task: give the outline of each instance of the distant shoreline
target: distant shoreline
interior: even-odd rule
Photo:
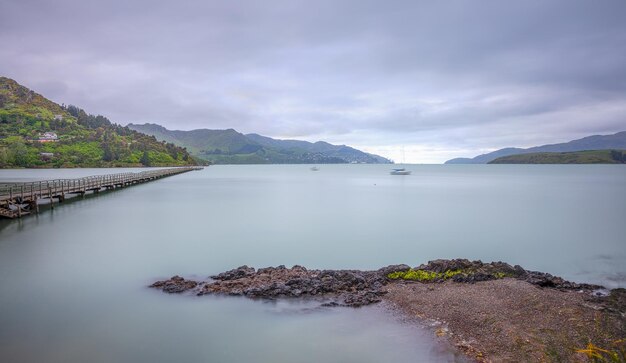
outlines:
[[[488,162],[488,164],[619,164],[626,164],[626,151],[612,149],[610,150],[595,150],[564,152],[546,152],[519,154],[500,157]]]
[[[173,168],[196,167],[206,167],[211,165],[163,165],[155,166],[133,165],[128,165],[126,166],[72,166],[52,167],[48,166],[16,167],[12,167],[0,168],[0,170],[61,170],[66,169],[70,170],[81,169],[123,169],[127,168],[140,169],[163,168]]]
[[[584,359],[585,354],[605,354],[593,347],[599,347],[615,354],[624,354],[626,330],[626,289],[605,290],[602,286],[573,283],[546,273],[530,271],[500,262],[487,263],[458,259],[454,260],[436,260],[415,268],[404,265],[393,265],[374,271],[346,270],[309,270],[301,266],[290,268],[282,266],[257,269],[245,266],[219,274],[206,281],[195,281],[176,276],[166,280],[156,282],[150,286],[168,293],[180,293],[232,295],[257,299],[302,298],[316,299],[324,307],[358,307],[380,302],[409,318],[432,323],[435,336],[446,338],[460,351],[478,362],[503,361],[567,361]]]

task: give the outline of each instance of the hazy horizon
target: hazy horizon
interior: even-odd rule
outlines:
[[[480,2],[458,1],[447,3],[404,1],[388,4],[372,1],[305,1],[241,2],[191,1],[180,4],[137,1],[130,3],[114,0],[106,3],[70,0],[53,2],[8,0],[0,4],[0,73],[57,102],[76,105],[93,114],[102,114],[118,124],[155,123],[170,129],[231,129],[283,139],[296,139],[344,144],[401,162],[403,148],[408,163],[440,163],[455,157],[471,157],[505,147],[525,147],[564,142],[596,134],[609,134],[626,130],[626,52],[623,46],[626,42],[626,2],[618,0],[601,2],[571,1]]]

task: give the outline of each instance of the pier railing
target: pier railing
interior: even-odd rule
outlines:
[[[74,179],[60,179],[26,182],[0,183],[0,216],[12,218],[27,214],[37,207],[37,199],[48,199],[53,203],[55,197],[60,201],[64,200],[66,194],[84,194],[89,191],[98,192],[102,189],[111,189],[145,182],[190,171],[202,169],[201,167],[179,167],[144,171],[136,173],[132,172],[90,176]]]

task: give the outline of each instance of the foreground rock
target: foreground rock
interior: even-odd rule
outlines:
[[[374,271],[340,270],[309,270],[300,266],[289,268],[283,266],[263,268],[257,270],[247,266],[240,267],[211,277],[211,281],[199,282],[186,280],[176,276],[168,280],[155,282],[151,287],[158,288],[169,293],[177,293],[192,290],[198,295],[212,294],[233,295],[241,295],[253,298],[275,299],[281,297],[316,297],[326,300],[322,303],[327,306],[346,306],[357,307],[382,301],[380,296],[384,294],[383,288],[387,281],[385,274]]]
[[[384,286],[395,281],[414,281],[432,283],[439,283],[450,280],[460,283],[472,283],[501,279],[507,277],[525,281],[538,286],[566,290],[581,290],[590,291],[603,288],[601,286],[573,283],[546,273],[527,271],[519,266],[514,266],[501,262],[484,263],[480,261],[470,261],[463,258],[453,260],[435,260],[423,265],[413,268],[407,265],[391,265],[375,271],[343,270],[309,270],[301,266],[289,268],[282,266],[257,269],[245,265],[216,275],[205,281],[187,280],[179,276],[175,276],[168,280],[155,282],[151,287],[158,288],[169,293],[179,293],[192,290],[199,295],[211,294],[242,295],[252,298],[260,298],[273,299],[281,297],[320,297],[330,299],[329,305],[340,305],[357,307],[381,301],[380,297],[386,293]]]
[[[393,265],[373,271],[345,270],[309,270],[301,266],[289,268],[282,266],[257,269],[245,266],[221,273],[204,281],[194,281],[175,276],[170,279],[156,282],[150,286],[171,293],[192,292],[198,295],[214,294],[243,296],[262,299],[291,298],[318,298],[324,306],[343,306],[356,307],[384,301],[386,305],[422,321],[434,322],[437,327],[437,334],[446,336],[464,352],[479,361],[585,361],[587,355],[608,353],[590,348],[577,352],[592,343],[608,352],[619,354],[619,349],[624,349],[626,333],[626,289],[616,289],[609,292],[600,286],[574,283],[546,273],[531,271],[501,262],[486,263],[461,259],[431,261],[427,264],[412,268],[407,265]]]
[[[160,281],[156,282],[149,287],[151,287],[160,289],[168,293],[179,293],[195,288],[198,284],[197,282],[189,280],[185,280],[185,279],[181,277],[176,275],[169,279],[170,280]]]

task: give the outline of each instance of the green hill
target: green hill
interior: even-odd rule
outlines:
[[[489,164],[622,164],[626,163],[626,150],[589,150],[587,151],[565,152],[551,152],[535,153],[511,155],[498,158],[489,162]]]
[[[184,149],[173,144],[158,141],[155,137],[146,135],[110,122],[106,117],[90,115],[76,106],[65,106],[59,105],[6,77],[0,77],[0,168],[25,167],[112,167],[135,166],[176,166],[197,164],[195,159]]]
[[[351,163],[391,163],[388,159],[361,151],[345,145],[334,145],[321,141],[313,143],[299,140],[279,140],[255,134],[242,134],[233,129],[221,130],[213,130],[203,129],[187,131],[169,130],[159,125],[153,124],[129,124],[128,128],[147,134],[155,136],[158,140],[164,140],[187,148],[193,156],[218,164],[283,164],[292,163],[296,164]]]

